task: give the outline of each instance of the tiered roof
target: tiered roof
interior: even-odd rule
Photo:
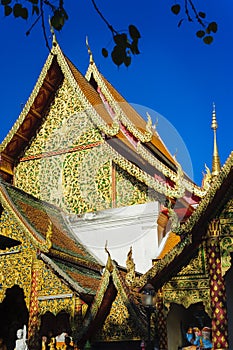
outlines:
[[[52,49],[48,57],[30,97],[13,127],[6,137],[0,147],[1,156],[0,173],[7,182],[11,182],[13,178],[14,167],[20,159],[21,155],[36,134],[61,82],[66,79],[73,88],[85,108],[90,111],[89,116],[102,133],[105,145],[114,162],[130,174],[149,187],[154,189],[163,202],[167,197],[172,199],[176,204],[175,209],[178,219],[187,219],[194,210],[193,205],[199,202],[206,192],[206,190],[195,185],[183,172],[179,164],[171,155],[157,133],[153,126],[149,115],[147,122],[137,113],[98,70],[91,56],[90,62],[85,78],[69,59],[64,55],[55,39]],[[52,230],[52,241],[51,246],[48,250],[50,259],[64,259],[73,263],[77,263],[84,268],[97,269],[101,268],[86,251],[83,255],[79,247],[71,238],[69,230],[62,218],[62,214],[57,208],[41,202],[5,183],[2,187],[2,193],[6,193],[10,201],[36,244],[44,246],[44,241],[48,232]],[[52,266],[57,265],[57,260],[53,262],[46,260]],[[67,275],[72,275],[66,266]],[[52,226],[50,227],[50,214],[52,218]]]
[[[85,78],[67,57],[66,58],[55,40],[52,49],[31,95],[18,119],[0,147],[1,155],[0,172],[7,182],[0,180],[0,201],[3,207],[11,212],[19,224],[37,249],[40,257],[51,269],[73,289],[83,296],[91,296],[95,295],[95,299],[86,315],[86,323],[80,338],[81,343],[85,341],[99,324],[103,323],[119,291],[127,305],[136,325],[139,320],[142,325],[146,326],[145,319],[135,293],[131,293],[134,286],[140,289],[149,281],[158,289],[188,260],[193,252],[197,247],[209,221],[215,215],[218,208],[224,204],[226,200],[225,194],[233,190],[233,153],[229,158],[209,190],[196,186],[183,172],[180,166],[171,155],[161,140],[156,130],[152,128],[150,117],[147,122],[135,111],[98,70],[92,58]],[[14,166],[19,160],[22,153],[35,135],[41,124],[51,101],[64,78],[66,78],[78,95],[83,105],[91,111],[90,118],[103,134],[103,140],[114,162],[139,180],[158,192],[164,198],[168,197],[177,202],[176,213],[180,218],[184,216],[186,221],[178,232],[181,238],[180,243],[176,235],[174,245],[169,247],[168,251],[161,253],[160,258],[148,272],[140,277],[136,276],[136,282],[133,286],[126,283],[126,276],[122,276],[120,269],[110,259],[102,277],[100,273],[102,266],[73,235],[66,223],[63,213],[60,209],[33,197],[9,184],[12,181]],[[200,202],[198,209],[194,211],[193,205]]]
[[[206,231],[208,226],[212,219],[219,215],[219,214],[228,201],[232,198],[233,192],[233,152],[232,152],[219,173],[212,181],[211,186],[195,211],[187,220],[175,233],[181,237],[180,242],[179,242],[160,259],[156,261],[153,267],[140,277],[140,282],[137,280],[137,285],[140,289],[149,281],[153,284],[156,289],[158,289],[167,281],[179,271],[181,267],[185,265],[191,258],[198,248]]]
[[[185,175],[177,162],[171,155],[161,140],[156,130],[152,129],[152,123],[149,115],[147,122],[138,114],[106,79],[99,72],[94,62],[91,61],[85,78],[66,56],[65,57],[56,41],[55,42],[32,93],[18,119],[0,147],[1,155],[0,172],[7,181],[12,181],[14,165],[18,162],[23,151],[35,135],[37,131],[61,81],[66,78],[74,89],[86,110],[91,110],[90,117],[94,123],[105,136],[105,142],[113,161],[129,173],[164,197],[183,198],[179,205],[192,213],[192,204],[196,204],[205,194],[205,190],[197,186]]]
[[[71,288],[82,295],[91,295],[95,294],[101,275],[102,266],[100,262],[91,255],[87,249],[74,237],[72,232],[66,223],[64,213],[58,208],[45,202],[41,201],[30,195],[1,180],[0,183],[0,201],[3,208],[9,211],[32,243],[38,249],[38,256],[57,274],[69,284]]]
[[[138,293],[133,291],[127,283],[126,280],[127,272],[119,266],[112,260],[108,251],[108,259],[105,270],[100,283],[95,297],[91,306],[86,313],[84,320],[84,326],[79,333],[78,346],[83,347],[88,339],[96,340],[99,331],[108,317],[111,317],[110,309],[113,314],[114,312],[114,308],[122,302],[129,315],[127,319],[129,328],[128,331],[128,340],[130,340],[130,326],[132,331],[131,340],[138,340],[143,338],[147,330],[147,320],[145,310],[140,302]],[[123,333],[118,335],[123,341],[124,337],[124,331],[123,327],[122,329],[117,331]],[[113,325],[115,321],[115,327],[119,327],[118,322],[121,320],[112,320]],[[107,341],[114,341],[114,334],[112,334],[112,338]],[[115,307],[113,304],[116,299],[117,301]]]
[[[211,187],[197,209],[179,230],[177,237],[174,233],[170,233],[171,239],[169,247],[165,246],[163,251],[155,263],[153,267],[144,274],[140,276],[135,273],[135,266],[132,257],[132,250],[129,252],[127,262],[127,273],[114,263],[109,256],[103,276],[98,288],[95,298],[88,312],[85,317],[85,326],[80,334],[79,344],[83,345],[89,339],[98,331],[99,322],[104,323],[109,312],[118,293],[123,297],[126,305],[128,305],[129,311],[132,318],[136,322],[135,329],[139,326],[142,333],[146,334],[146,324],[145,312],[139,299],[140,293],[144,286],[149,282],[158,290],[175,275],[185,264],[189,262],[197,250],[206,231],[209,222],[218,215],[229,200],[232,199],[233,189],[233,151],[219,173],[219,174],[214,180]]]

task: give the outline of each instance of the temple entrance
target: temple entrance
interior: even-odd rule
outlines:
[[[17,330],[23,328],[23,326],[28,324],[29,314],[26,306],[24,293],[22,287],[21,289],[18,285],[14,285],[13,287],[6,290],[5,297],[3,301],[0,305],[0,335],[4,340],[7,346],[7,350],[13,350],[15,346],[16,334]]]
[[[46,336],[49,340],[51,337],[55,337],[63,332],[69,334],[67,335],[71,335],[70,316],[66,311],[62,310],[56,316],[52,313],[48,311],[43,315],[41,317],[40,337]]]
[[[140,347],[141,341],[130,341],[120,342],[114,341],[112,342],[103,342],[92,344],[91,349],[94,350],[134,350],[141,350],[141,345]]]
[[[187,341],[186,334],[191,326],[191,328],[198,327],[201,331],[205,327],[211,327],[211,320],[207,313],[206,313],[202,302],[198,302],[200,303],[192,304],[187,310],[184,306],[176,304],[172,304],[167,318],[167,325],[169,337],[168,340],[168,346],[169,350],[176,350],[180,347],[186,346],[191,344]]]

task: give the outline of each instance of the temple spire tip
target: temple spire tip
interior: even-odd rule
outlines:
[[[218,172],[219,174],[221,168],[220,161],[217,144],[217,140],[216,131],[218,127],[216,116],[216,112],[215,103],[213,103],[212,117],[212,121],[211,128],[213,129],[214,135],[213,155],[212,160],[212,177],[218,175]]]
[[[49,16],[49,21],[50,31],[52,35],[52,45],[55,46],[56,46],[57,42],[56,37],[54,30],[54,27],[52,26],[50,17]]]
[[[92,50],[91,52],[90,46],[88,40],[88,36],[86,36],[86,44],[88,52],[90,59],[90,63],[92,64],[94,62],[93,57]]]
[[[212,121],[211,128],[214,130],[216,130],[218,127],[216,116],[216,112],[215,103],[213,103],[212,117]]]

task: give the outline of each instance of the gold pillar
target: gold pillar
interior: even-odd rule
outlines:
[[[82,324],[82,307],[83,303],[81,299],[78,296],[75,301],[75,318],[77,322],[77,326],[80,327]]]
[[[75,301],[74,310],[74,316],[73,316],[71,328],[72,328],[72,335],[75,343],[76,343],[77,337],[80,330],[82,326],[82,319],[83,321],[82,312],[82,306],[83,302],[82,301],[79,297],[75,297],[74,303]]]
[[[39,315],[38,294],[38,286],[39,280],[40,266],[39,261],[35,260],[32,265],[31,286],[30,304],[29,309],[29,316],[28,333],[29,347],[37,349],[38,345],[38,334],[40,323]]]
[[[226,300],[226,292],[225,283],[222,274],[221,262],[220,247],[220,225],[219,220],[213,220],[209,225],[207,236],[207,258],[209,271],[210,287],[210,294],[212,314],[212,339],[213,349],[221,349],[228,350],[228,338]]]
[[[157,300],[156,304],[157,314],[157,328],[159,343],[159,350],[164,350],[168,349],[167,332],[167,324],[166,319],[163,308],[163,294],[162,290],[159,290],[157,294]]]

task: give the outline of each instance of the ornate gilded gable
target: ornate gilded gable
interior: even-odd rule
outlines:
[[[15,186],[41,199],[54,204],[64,209],[68,212],[77,214],[85,212],[106,209],[115,205],[119,206],[143,203],[148,200],[147,186],[136,180],[118,167],[114,174],[112,159],[113,155],[107,145],[102,146],[104,141],[101,133],[92,122],[89,115],[91,111],[85,110],[80,99],[66,78],[58,90],[41,127],[21,158],[15,169],[14,180]],[[113,202],[116,196],[117,201]]]
[[[140,327],[138,322],[136,318],[134,318],[127,307],[127,305],[119,291],[117,296],[112,305],[111,310],[105,321],[103,326],[99,332],[95,336],[94,340],[99,342],[103,341],[107,342],[112,341],[123,341],[136,340],[140,340],[142,336],[142,331],[140,331]]]
[[[232,260],[231,256],[233,251],[233,199],[230,199],[225,206],[219,217],[220,218],[221,232],[220,242],[221,252],[221,258],[222,272],[225,276],[225,273],[229,270],[232,265]]]
[[[116,198],[117,206],[124,206],[138,204],[142,204],[156,199],[155,191],[151,190],[144,184],[136,179],[118,166],[116,168]]]
[[[1,202],[4,208],[1,213],[0,233],[21,242],[19,246],[8,248],[1,254],[0,265],[1,272],[0,277],[1,288],[0,291],[0,303],[6,296],[7,291],[13,287],[21,288],[25,297],[26,306],[30,314],[30,318],[29,323],[31,328],[34,321],[37,323],[40,321],[38,317],[49,311],[56,314],[62,310],[68,312],[71,316],[75,314],[75,305],[77,296],[81,293],[91,295],[95,294],[101,276],[100,272],[101,266],[93,256],[78,242],[74,240],[59,209],[40,201],[8,184],[1,182],[0,193]],[[29,328],[28,332],[29,337],[33,329]]]
[[[2,214],[0,227],[1,233],[7,236],[18,240],[23,243],[19,246],[5,250],[3,254],[1,254],[0,267],[1,272],[0,277],[1,288],[0,291],[0,302],[2,302],[6,295],[6,290],[11,288],[16,285],[23,289],[26,305],[28,310],[31,302],[33,283],[35,269],[36,271],[36,289],[39,302],[38,309],[39,313],[42,314],[47,311],[53,310],[54,313],[58,312],[63,309],[69,311],[73,310],[73,302],[72,298],[53,298],[53,296],[72,293],[71,289],[48,268],[45,263],[37,258],[38,248],[34,246],[28,236],[17,223],[13,215],[9,212],[5,210]]]
[[[70,183],[77,184],[77,173],[83,166],[83,159],[87,154],[88,150],[99,145],[102,141],[101,134],[91,121],[88,115],[89,112],[85,111],[81,103],[73,89],[66,79],[60,87],[40,129],[21,159],[15,170],[14,182],[16,186],[37,197],[55,204],[71,212],[80,212],[79,208],[75,207],[72,201],[71,196],[76,199],[76,205],[79,200],[78,187],[74,197],[74,193],[69,193],[69,189]],[[89,177],[91,170],[89,167]],[[88,204],[84,210],[88,208]]]
[[[3,286],[0,290],[0,301],[2,301],[5,295],[6,289],[10,288],[16,284],[24,290],[26,301],[27,307],[29,304],[31,288],[30,282],[31,278],[31,268],[33,257],[37,256],[36,255],[36,249],[30,240],[26,235],[15,219],[13,215],[8,211],[4,210],[1,216],[0,230],[1,234],[19,241],[22,242],[21,245],[7,249],[1,256],[0,263],[0,284]]]
[[[220,218],[221,222],[225,222],[224,219],[228,222],[233,222],[233,199],[232,197],[227,203],[222,211],[220,215]],[[233,198],[233,193],[232,192],[232,196]]]
[[[209,279],[207,266],[206,251],[206,247],[204,242],[196,252],[195,256],[191,259],[189,263],[182,268],[180,272],[167,283],[163,286],[164,305],[169,309],[171,303],[181,304],[187,308],[192,304],[202,301],[205,305],[206,311],[210,313],[210,306],[209,283]]]
[[[34,156],[46,153],[46,152],[62,150],[80,145],[86,144],[88,140],[94,142],[100,139],[99,135],[92,135],[88,134],[88,139],[85,133],[96,132],[95,127],[88,117],[88,114],[83,104],[74,89],[65,78],[63,82],[60,86],[57,91],[53,101],[47,113],[44,118],[44,121],[36,136],[26,151],[23,157]]]

